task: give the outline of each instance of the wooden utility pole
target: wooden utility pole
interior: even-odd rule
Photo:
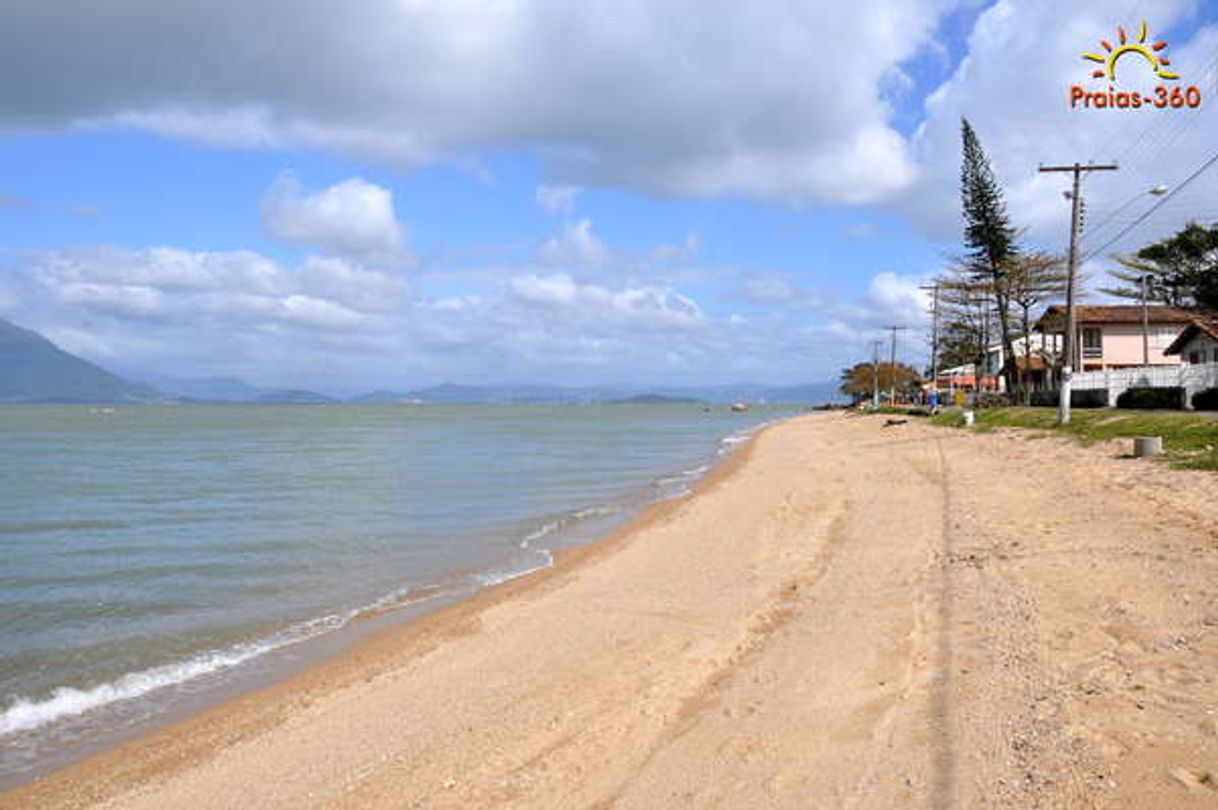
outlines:
[[[1147,291],[1147,273],[1143,271],[1140,278],[1140,282],[1142,313],[1142,333],[1143,355],[1143,366],[1149,366],[1149,325]]]
[[[1081,164],[1077,162],[1069,165],[1049,166],[1040,165],[1039,172],[1070,172],[1072,176],[1072,190],[1070,194],[1072,209],[1066,296],[1066,328],[1063,344],[1063,360],[1059,400],[1059,424],[1066,424],[1070,422],[1071,390],[1075,344],[1075,317],[1074,302],[1075,280],[1077,271],[1081,208],[1081,178],[1084,172],[1101,171],[1113,171],[1118,169],[1117,164]]]
[[[879,351],[883,341],[881,340],[871,340],[873,352],[872,373],[872,409],[877,410],[879,406]]]
[[[890,370],[890,406],[895,406],[896,380],[896,348],[897,332],[906,330],[907,327],[891,325],[884,327],[891,331]]]

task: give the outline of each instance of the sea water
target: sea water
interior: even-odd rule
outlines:
[[[627,519],[644,504],[679,494],[755,426],[793,413],[789,408],[755,408],[742,415],[720,406],[670,405],[567,406],[0,406],[0,786],[12,786],[190,706],[204,705],[231,685],[367,618],[408,613],[548,565],[552,549],[593,538]]]

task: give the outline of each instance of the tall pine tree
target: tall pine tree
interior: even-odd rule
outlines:
[[[1008,391],[1013,391],[1015,366],[1010,315],[1010,295],[1007,283],[1007,270],[1017,253],[1015,242],[1016,233],[1008,218],[1001,188],[977,136],[967,119],[962,119],[962,135],[963,155],[961,177],[961,190],[965,225],[964,241],[967,251],[965,263],[972,278],[992,290],[994,297],[992,304],[998,318],[1005,361],[1002,371]],[[984,346],[978,364],[984,360]]]

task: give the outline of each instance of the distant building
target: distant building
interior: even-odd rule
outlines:
[[[1024,384],[1033,388],[1039,388],[1046,384],[1051,366],[1051,359],[1058,354],[1061,335],[1034,333],[1026,340],[1022,337],[1012,340],[1012,347],[1017,371],[1021,372]],[[1005,361],[1005,348],[1001,343],[988,348],[983,367],[983,379],[994,377],[997,382],[993,390],[1005,391],[1005,381],[1001,376]]]
[[[1165,353],[1182,330],[1194,320],[1194,314],[1167,306],[1155,305],[1146,307],[1147,325],[1148,362],[1144,363],[1143,338],[1143,306],[1136,305],[1079,306],[1075,307],[1076,319],[1075,362],[1071,364],[1077,371],[1100,371],[1145,366],[1172,366],[1180,364],[1180,356]],[[1036,324],[1037,331],[1047,336],[1065,336],[1066,307],[1055,305],[1049,307]]]
[[[1185,365],[1198,365],[1208,363],[1218,363],[1218,318],[1196,318],[1185,327],[1164,351],[1165,355],[1178,356]]]

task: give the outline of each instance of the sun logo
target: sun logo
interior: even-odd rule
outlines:
[[[1174,80],[1179,78],[1178,74],[1169,71],[1165,68],[1170,65],[1170,60],[1158,54],[1168,45],[1165,41],[1157,41],[1149,45],[1145,44],[1147,39],[1147,25],[1144,19],[1139,28],[1136,41],[1129,41],[1123,27],[1117,27],[1118,46],[1114,47],[1109,41],[1101,39],[1100,43],[1107,52],[1107,56],[1089,53],[1084,53],[1081,58],[1102,64],[1103,68],[1095,70],[1091,75],[1096,78],[1106,77],[1109,81],[1114,81],[1117,62],[1124,56],[1131,54],[1138,54],[1147,61],[1158,77],[1167,80]]]

